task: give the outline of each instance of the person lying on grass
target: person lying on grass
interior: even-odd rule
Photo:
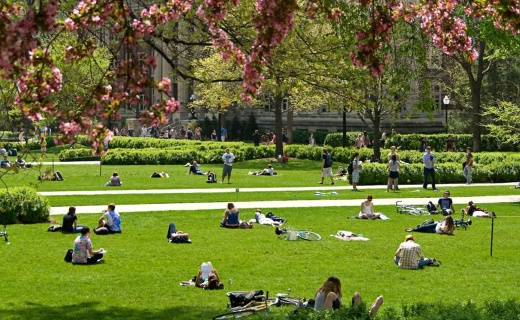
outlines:
[[[170,243],[191,243],[188,233],[186,233],[180,230],[177,230],[174,222],[170,222],[167,234],[167,237]]]
[[[271,164],[268,164],[266,168],[265,168],[261,171],[256,171],[252,172],[250,171],[249,170],[248,175],[260,175],[271,176],[276,174],[274,170],[274,169]]]
[[[273,219],[266,217],[267,216],[263,214],[260,209],[256,209],[255,214],[255,218],[256,222],[262,225],[266,225],[277,226],[283,224],[279,221],[274,221]]]
[[[221,282],[217,272],[213,267],[211,262],[203,262],[200,267],[198,273],[196,277],[195,284],[198,287],[205,289],[223,289],[224,287],[222,282]]]
[[[490,213],[481,208],[476,206],[473,202],[474,201],[470,201],[469,200],[468,205],[465,209],[462,209],[462,210],[466,216],[467,215],[475,217],[482,217],[495,218],[496,214],[493,212]]]
[[[446,219],[440,221],[422,225],[420,225],[416,228],[409,228],[404,231],[408,232],[418,232],[431,233],[444,234],[453,235],[454,227],[454,220],[452,216],[447,216]]]

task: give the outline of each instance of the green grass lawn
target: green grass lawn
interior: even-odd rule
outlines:
[[[419,224],[425,217],[392,214],[389,221],[364,221],[348,219],[344,208],[302,209],[280,209],[275,212],[289,221],[286,225],[298,229],[309,229],[322,235],[324,240],[317,242],[279,240],[274,233],[274,228],[256,225],[252,230],[230,230],[217,227],[223,211],[132,213],[123,214],[124,231],[121,235],[105,236],[92,235],[95,248],[102,247],[108,250],[105,264],[92,266],[75,266],[62,262],[66,249],[71,247],[75,236],[46,232],[45,224],[9,226],[11,245],[0,244],[3,274],[0,289],[2,319],[97,318],[164,319],[207,319],[226,310],[226,291],[263,289],[272,293],[285,292],[290,288],[293,295],[309,298],[328,276],[335,275],[342,279],[344,296],[348,296],[357,291],[370,301],[380,294],[385,296],[385,307],[420,301],[450,300],[483,302],[492,298],[518,298],[516,256],[520,243],[516,236],[519,225],[518,204],[500,204],[492,207],[500,215],[495,221],[493,257],[490,257],[490,219],[478,219],[466,230],[457,230],[453,237],[431,234],[415,234],[426,255],[443,261],[442,267],[416,271],[400,270],[393,264],[392,257],[397,247],[407,233],[403,229]],[[201,262],[210,260],[214,265],[227,285],[224,291],[206,291],[193,287],[180,287],[179,282],[195,275]],[[175,221],[178,227],[190,233],[194,243],[188,245],[169,244],[165,236],[169,221]],[[341,229],[361,233],[372,240],[366,242],[345,242],[328,236]],[[94,226],[98,215],[79,215],[80,223]],[[252,217],[252,210],[242,213],[244,217]],[[234,279],[230,286],[227,279]]]
[[[104,264],[92,266],[75,266],[63,262],[65,251],[72,246],[75,236],[46,232],[48,224],[8,226],[11,244],[6,246],[0,238],[0,263],[2,274],[0,289],[0,319],[70,319],[85,318],[108,319],[208,319],[226,311],[227,291],[262,289],[273,293],[291,291],[292,295],[310,298],[329,275],[336,275],[341,279],[345,301],[357,290],[369,301],[382,294],[386,297],[383,309],[423,301],[472,301],[482,303],[491,299],[519,298],[517,284],[516,255],[520,247],[517,231],[520,226],[519,203],[505,204],[485,204],[485,208],[496,212],[493,253],[490,258],[490,219],[478,219],[466,230],[457,230],[452,237],[433,234],[415,234],[426,256],[442,260],[442,266],[418,271],[400,270],[392,263],[393,254],[406,235],[405,228],[414,227],[428,216],[397,215],[393,206],[378,206],[376,210],[388,213],[391,219],[387,221],[363,221],[347,218],[353,215],[353,208],[333,207],[272,209],[274,213],[287,219],[287,227],[312,230],[324,236],[320,242],[286,241],[278,239],[272,227],[254,225],[252,230],[229,230],[218,227],[224,209],[203,211],[177,211],[142,213],[122,213],[123,234],[104,236],[92,235],[94,247],[108,250]],[[114,170],[120,172],[125,189],[286,187],[317,186],[319,179],[319,162],[309,162],[278,169],[280,175],[273,177],[248,176],[246,171],[261,169],[260,163],[238,163],[233,172],[232,185],[206,184],[204,176],[186,176],[187,168],[180,166],[156,166],[102,167],[99,176],[99,166],[58,166],[66,181],[37,184],[35,171],[29,171],[3,177],[9,186],[34,184],[39,191],[82,190],[114,190],[102,186]],[[189,195],[117,196],[97,195],[89,197],[48,197],[53,205],[78,205],[116,203],[207,202],[218,201],[222,194],[194,193]],[[194,277],[202,261],[211,261],[227,286],[222,291],[206,291],[193,287],[181,287],[178,282]],[[313,192],[294,192],[236,193],[225,195],[236,201],[283,200],[316,198]],[[416,193],[404,188],[398,193],[385,194],[382,189],[359,192],[340,191],[339,198],[365,198],[369,191],[377,199],[387,197],[436,197],[441,195],[432,191]],[[518,194],[518,190],[507,187],[471,187],[451,187],[452,197],[473,195],[477,204],[479,196],[498,194]],[[180,245],[168,243],[165,236],[169,221],[175,221],[179,229],[189,232],[194,243]],[[348,230],[363,234],[372,240],[366,242],[345,242],[329,236],[339,230]],[[79,214],[79,223],[94,226],[100,214]],[[164,171],[170,173],[170,179],[150,179],[152,171]],[[253,210],[241,210],[242,219],[253,218]],[[281,318],[285,309],[272,311],[273,318]],[[220,174],[221,166],[203,166]]]

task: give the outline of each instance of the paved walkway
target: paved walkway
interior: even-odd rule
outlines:
[[[323,192],[323,196],[317,196],[316,200],[257,201],[245,202],[234,202],[239,209],[251,209],[260,208],[265,210],[276,208],[331,207],[358,207],[363,199],[333,199],[341,195],[328,194],[333,191],[346,191],[351,192],[351,186],[320,186],[318,187],[272,188],[246,188],[238,189],[238,192],[268,192],[291,191],[314,191]],[[177,203],[151,204],[117,205],[117,210],[121,212],[182,211],[207,210],[220,209],[226,208],[227,202],[214,202],[210,203]],[[40,194],[46,196],[81,195],[120,194],[156,194],[207,193],[228,193],[237,192],[237,188],[224,188],[220,189],[176,189],[154,190],[108,190],[86,191],[54,192],[41,192]],[[379,199],[374,200],[376,205],[395,205],[396,201],[402,201],[402,203],[424,205],[429,201],[436,203],[441,194],[423,190],[421,185],[402,185],[400,189],[413,189],[413,192],[428,192],[430,196],[422,198],[401,198]],[[479,204],[490,203],[509,203],[520,202],[520,190],[518,195],[502,196],[482,196],[477,199],[473,197],[453,197],[454,204],[465,204],[471,200],[475,201]],[[106,208],[106,204],[101,205],[77,206],[77,213],[99,213]],[[68,207],[51,207],[51,215],[66,214]],[[513,186],[517,183],[507,183],[505,184],[476,184],[467,187],[479,187],[503,185]],[[364,186],[363,189],[381,189],[381,186]],[[448,186],[463,186],[463,184],[451,184]]]

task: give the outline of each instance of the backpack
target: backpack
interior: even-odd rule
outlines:
[[[207,183],[216,183],[217,181],[215,174],[211,172],[209,172],[208,175],[207,179]]]
[[[73,249],[68,249],[64,258],[64,261],[68,263],[72,262],[72,259]]]
[[[61,226],[59,225],[52,225],[46,230],[49,232],[57,232],[62,230]]]
[[[430,214],[435,213],[437,213],[437,210],[435,205],[430,201],[426,206],[428,211]]]
[[[350,162],[347,168],[347,171],[349,175],[352,175],[353,171],[353,164],[354,163]]]
[[[332,167],[333,163],[331,155],[327,153],[326,155],[325,162],[325,167]]]
[[[258,291],[253,291],[245,292],[247,291],[239,292],[228,292],[227,295],[229,297],[230,301],[230,306],[231,308],[235,307],[244,306],[248,304],[250,302],[254,300],[255,301],[264,301],[266,297],[262,294],[264,294],[262,290],[256,290]]]
[[[62,175],[59,171],[58,171],[54,173],[53,176],[53,180],[58,181],[63,181],[64,179]]]

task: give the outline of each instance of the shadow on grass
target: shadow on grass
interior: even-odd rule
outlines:
[[[218,310],[196,306],[186,306],[155,310],[151,309],[137,309],[130,307],[110,306],[110,301],[104,302],[86,302],[77,304],[57,306],[48,306],[29,302],[23,307],[19,309],[0,308],[1,319],[30,319],[34,320],[61,319],[209,319],[219,314],[223,314],[225,310]],[[105,307],[108,309],[100,309],[100,307]],[[154,306],[142,306],[145,308]]]

